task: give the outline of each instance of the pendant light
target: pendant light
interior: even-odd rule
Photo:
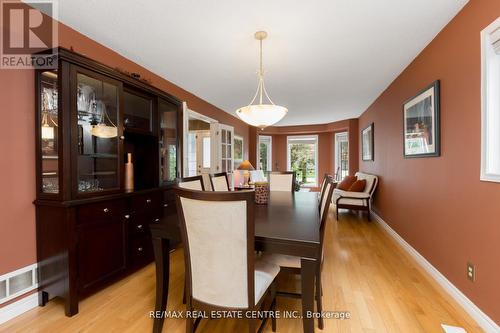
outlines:
[[[262,42],[267,36],[267,32],[263,31],[257,31],[254,36],[260,43],[260,66],[258,74],[258,86],[255,94],[249,105],[239,108],[236,112],[239,118],[249,125],[258,127],[263,129],[276,123],[282,119],[287,114],[288,109],[282,106],[276,105],[273,102],[270,98],[266,90],[264,82],[264,75],[262,57]],[[254,104],[254,103],[258,97],[258,104]]]
[[[101,138],[112,138],[117,137],[118,131],[117,127],[111,120],[106,110],[106,104],[102,100],[98,101],[93,100],[91,103],[92,113],[95,114],[97,113],[97,104],[101,104],[101,111],[100,120],[98,124],[92,125],[91,131],[90,131],[92,135]],[[104,94],[104,83],[102,80],[101,85],[102,85],[101,89]],[[108,121],[109,125],[105,123]]]

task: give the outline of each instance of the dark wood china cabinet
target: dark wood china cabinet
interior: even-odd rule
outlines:
[[[51,296],[64,297],[66,314],[70,316],[78,313],[78,302],[81,298],[152,261],[153,253],[149,225],[164,226],[172,236],[173,247],[178,241],[177,217],[172,187],[181,169],[182,108],[179,100],[137,79],[65,49],[59,49],[58,68],[53,70],[37,70],[36,75],[36,149],[37,197],[36,201],[38,277],[40,292],[40,304],[44,305]],[[133,165],[133,189],[126,187],[126,162],[130,153]]]

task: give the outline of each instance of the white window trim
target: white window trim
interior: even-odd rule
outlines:
[[[272,158],[272,136],[268,135],[259,135],[258,138],[257,157],[256,155],[257,167],[257,169],[260,170],[260,150],[261,138],[265,138],[269,140],[268,149],[268,170],[262,170],[265,171],[273,171]]]
[[[303,187],[317,187],[318,185],[318,166],[319,162],[318,157],[318,152],[319,140],[318,135],[297,135],[293,136],[287,136],[287,170],[290,171],[292,170],[290,162],[290,139],[310,138],[314,138],[315,140],[315,183],[313,184],[303,185]]]
[[[488,49],[492,47],[489,37],[494,31],[500,29],[500,17],[483,30],[481,32],[481,111],[481,164],[480,179],[481,181],[500,182],[500,173],[490,173],[487,171],[489,146],[488,148],[488,118],[490,111],[488,108],[489,103],[488,96],[488,86],[489,82],[488,77]],[[500,112],[500,110],[496,111]]]

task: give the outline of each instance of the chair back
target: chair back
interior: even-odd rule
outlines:
[[[332,199],[333,191],[335,187],[333,177],[327,177],[325,185],[324,192],[321,196],[319,207],[320,225],[320,243],[321,251],[323,251],[323,244],[325,231],[326,227],[326,223],[328,216],[329,209]]]
[[[230,191],[230,187],[228,177],[226,172],[221,172],[223,173],[217,173],[213,175],[210,175],[210,181],[212,188],[213,191]]]
[[[201,176],[194,176],[190,177],[185,177],[178,180],[178,186],[181,188],[195,190],[201,191],[205,191],[204,183],[203,181],[203,177]]]
[[[293,192],[294,190],[295,176],[295,172],[291,171],[287,171],[285,172],[271,172],[269,175],[269,181],[270,191],[282,191]]]
[[[179,188],[175,188],[177,207],[181,230],[181,235],[184,245],[187,283],[186,288],[189,300],[215,306],[231,308],[246,308],[254,306],[254,191],[228,192],[200,192]]]
[[[365,173],[361,172],[358,172],[354,175],[358,178],[356,179],[362,180],[362,179],[366,180],[366,184],[365,188],[363,192],[368,193],[371,197],[373,194],[378,184],[378,177],[375,175]]]
[[[249,170],[250,176],[250,181],[254,183],[257,182],[263,182],[267,180],[264,174],[264,171],[262,170],[251,170],[250,172]]]

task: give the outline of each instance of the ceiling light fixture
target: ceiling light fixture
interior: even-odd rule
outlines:
[[[263,31],[257,31],[254,36],[260,43],[260,66],[258,74],[259,80],[257,90],[250,104],[244,107],[239,108],[236,112],[239,118],[249,125],[258,127],[263,129],[276,123],[282,119],[287,114],[288,109],[282,106],[276,105],[273,102],[270,98],[266,90],[264,82],[264,75],[262,57],[262,42],[267,36],[267,32]],[[258,96],[258,104],[253,104],[256,100]],[[267,103],[265,103],[264,96],[267,98]]]

